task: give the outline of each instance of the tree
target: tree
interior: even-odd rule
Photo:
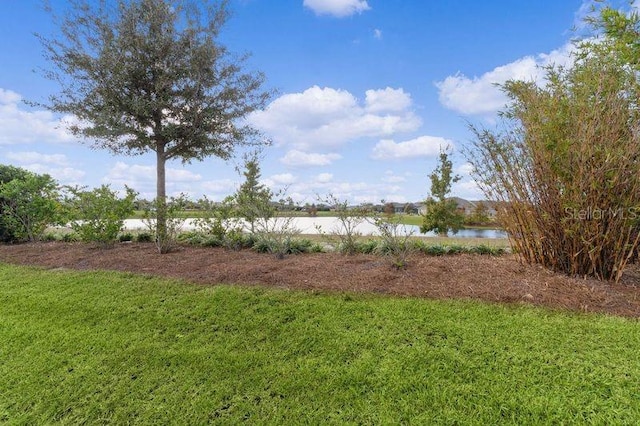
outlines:
[[[272,191],[265,185],[259,182],[261,175],[259,161],[257,153],[251,153],[245,156],[243,176],[244,174],[245,180],[241,185],[235,195],[236,208],[239,216],[245,219],[249,225],[249,229],[252,234],[255,233],[255,225],[257,220],[261,218],[267,219],[271,217],[275,214],[275,208],[271,205]]]
[[[73,134],[93,141],[93,147],[106,149],[116,154],[137,155],[151,151],[155,153],[157,169],[157,239],[166,238],[166,163],[171,160],[180,160],[185,163],[213,156],[228,160],[238,145],[263,143],[259,133],[243,119],[252,112],[264,106],[271,93],[262,90],[264,76],[260,73],[242,71],[246,56],[231,55],[217,40],[221,28],[228,18],[227,2],[212,3],[188,0],[71,0],[69,12],[62,18],[54,17],[59,24],[60,34],[58,38],[39,37],[45,49],[45,56],[55,67],[44,75],[60,84],[61,92],[51,96],[46,107],[55,112],[75,115],[77,119],[69,128]]]
[[[439,157],[439,163],[435,170],[430,174],[431,188],[431,195],[425,202],[426,208],[426,212],[423,218],[423,223],[420,229],[422,233],[433,231],[442,236],[448,236],[449,231],[456,233],[463,227],[464,215],[457,210],[457,204],[454,200],[447,198],[451,191],[451,184],[460,181],[460,176],[452,174],[452,163],[446,150],[441,150]]]
[[[638,230],[640,215],[640,137],[638,132],[640,88],[636,66],[626,39],[607,29],[609,8],[601,16],[605,29],[604,36],[597,43],[585,42],[578,44],[574,63],[570,68],[552,67],[547,69],[544,85],[538,85],[533,82],[509,81],[502,87],[512,101],[502,115],[504,131],[494,131],[473,128],[476,139],[470,160],[474,166],[476,179],[488,198],[499,201],[502,209],[501,220],[515,249],[524,261],[573,275],[619,280],[628,262],[634,256],[640,237]],[[630,18],[638,25],[637,14]],[[636,33],[635,44],[640,40]]]
[[[0,200],[2,200],[2,210],[0,214],[0,222],[2,226],[4,235],[10,240],[19,240],[36,241],[41,237],[47,226],[61,222],[62,218],[62,210],[59,202],[58,183],[48,175],[40,175],[25,171],[16,173],[22,176],[0,184]]]
[[[465,218],[465,224],[470,225],[481,226],[486,225],[491,222],[491,218],[489,217],[488,208],[484,202],[479,201],[475,203],[474,208],[472,212],[469,216]]]

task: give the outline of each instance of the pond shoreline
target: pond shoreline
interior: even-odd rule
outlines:
[[[340,220],[336,217],[277,217],[270,220],[270,226],[277,226],[279,221],[283,223],[288,220],[291,220],[290,226],[300,231],[301,234],[308,235],[319,235],[323,233],[332,234],[338,233],[340,228]],[[458,238],[507,239],[506,232],[502,230],[479,228],[465,228],[460,230],[457,234],[450,234],[450,236]],[[379,235],[378,230],[372,222],[365,220],[356,227],[356,232],[364,236],[374,236]],[[399,224],[401,234],[410,234],[417,237],[440,237],[432,232],[424,234],[420,233],[419,226]],[[149,228],[143,219],[125,219],[124,224],[124,230],[145,230]],[[196,229],[195,222],[197,218],[185,218],[182,228],[185,232]],[[238,220],[237,223],[242,224],[242,220]]]

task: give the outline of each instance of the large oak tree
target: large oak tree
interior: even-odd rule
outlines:
[[[165,169],[167,161],[177,159],[185,163],[211,156],[229,159],[238,145],[263,143],[261,135],[244,120],[253,111],[263,108],[271,93],[263,89],[264,77],[262,73],[245,70],[246,55],[232,55],[218,40],[219,33],[229,16],[226,1],[217,2],[182,0],[71,0],[65,15],[53,15],[59,27],[59,34],[49,37],[39,35],[45,50],[45,56],[54,66],[44,74],[60,84],[60,91],[50,97],[47,107],[56,112],[74,115],[79,120],[69,128],[75,135],[91,141],[94,147],[106,149],[116,154],[135,155],[155,151],[157,164],[157,237],[160,241],[166,237],[166,184]]]

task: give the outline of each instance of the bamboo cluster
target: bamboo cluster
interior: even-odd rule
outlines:
[[[617,60],[616,55],[603,49],[577,59],[572,68],[548,68],[544,85],[519,81],[508,82],[503,88],[513,102],[501,116],[503,127],[496,131],[473,128],[476,141],[467,155],[474,166],[476,179],[488,198],[499,202],[500,221],[508,233],[513,248],[525,261],[576,276],[592,276],[602,279],[619,281],[626,265],[634,258],[639,241],[640,205],[640,137],[638,100],[640,92],[636,74]]]

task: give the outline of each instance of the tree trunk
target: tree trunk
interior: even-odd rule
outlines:
[[[156,168],[157,172],[156,205],[156,243],[160,254],[161,253],[166,253],[169,248],[167,230],[167,214],[166,191],[166,175],[165,170],[166,160],[166,156],[163,143],[158,142],[156,150],[157,164]]]

